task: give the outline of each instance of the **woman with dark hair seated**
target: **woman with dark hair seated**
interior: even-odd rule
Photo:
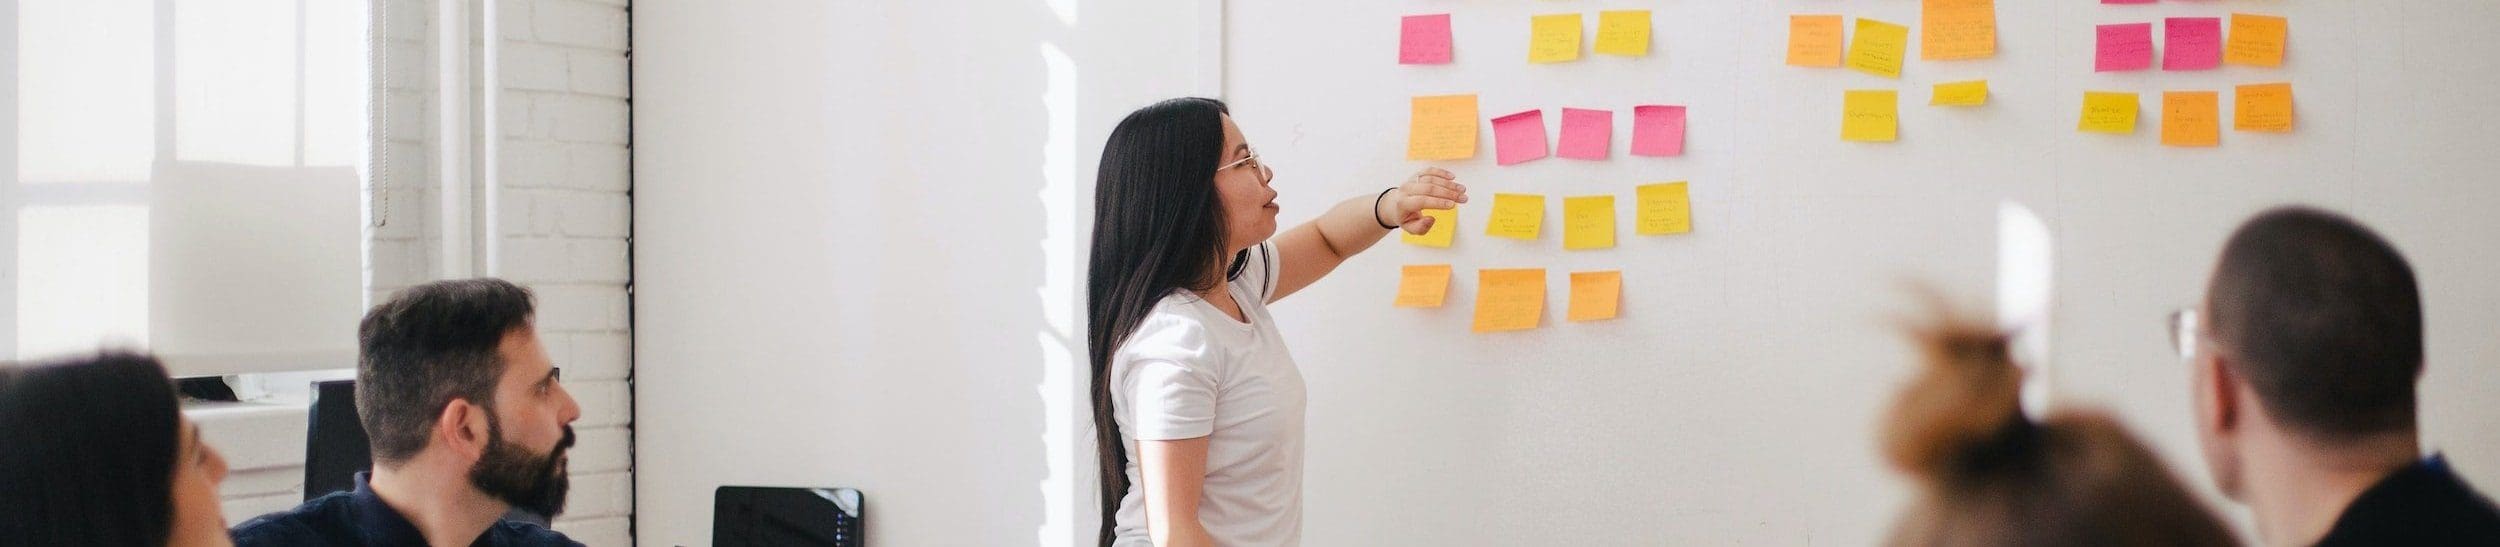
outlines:
[[[169,546],[230,546],[216,491],[227,471],[223,459],[200,440],[198,429],[180,414],[175,389],[164,368],[152,357],[126,353],[102,353],[95,356],[23,366],[0,366],[0,545]]]

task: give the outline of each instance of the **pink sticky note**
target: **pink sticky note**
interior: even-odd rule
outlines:
[[[2102,0],[2101,4],[2150,4],[2155,2],[2155,0]]]
[[[1496,118],[1491,121],[1496,134],[1497,164],[1506,166],[1546,157],[1548,153],[1546,131],[1541,110],[1530,110]]]
[[[2166,18],[2163,70],[2204,70],[2219,66],[2221,55],[2221,19],[2216,17],[2180,18]]]
[[[2097,51],[2095,72],[2144,70],[2150,68],[2154,47],[2151,37],[2151,23],[2146,23],[2098,25],[2097,30]]]
[[[1559,157],[1592,160],[1606,160],[1611,149],[1612,111],[1606,110],[1563,108],[1562,114],[1561,140],[1556,153]]]
[[[1400,64],[1445,64],[1451,62],[1452,33],[1448,14],[1409,15],[1402,18]]]
[[[1641,105],[1634,108],[1634,127],[1631,154],[1643,156],[1682,156],[1686,124],[1686,107],[1677,105]]]

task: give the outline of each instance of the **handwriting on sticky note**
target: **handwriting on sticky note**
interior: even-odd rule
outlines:
[[[1844,38],[1843,16],[1839,15],[1791,15],[1790,23],[1787,64],[1794,66],[1817,67],[1842,67]]]
[[[1542,110],[1530,110],[1495,118],[1492,122],[1496,134],[1497,164],[1506,166],[1543,158],[1548,155],[1546,130]]]
[[[1986,80],[1940,83],[1933,86],[1930,105],[1943,106],[1980,106],[1986,104],[1988,97],[1988,89]]]
[[[2283,17],[2234,13],[2231,17],[2231,28],[2225,48],[2224,61],[2231,64],[2267,67],[2279,67],[2283,57],[2287,31],[2287,22]]]
[[[1477,96],[1472,94],[1463,95],[1419,96],[1411,99],[1411,109],[1408,160],[1441,160],[1473,158],[1477,146],[1478,128]]]
[[[1607,195],[1594,196],[1577,196],[1564,198],[1565,220],[1565,249],[1570,250],[1602,249],[1615,247],[1615,196]]]
[[[1908,29],[1904,26],[1871,19],[1861,18],[1857,20],[1856,31],[1848,52],[1848,66],[1865,73],[1891,78],[1899,78],[1907,43]]]
[[[1532,18],[1532,32],[1529,55],[1530,63],[1550,63],[1572,61],[1579,58],[1582,39],[1582,16],[1576,13],[1537,15]]]
[[[1544,196],[1535,194],[1516,194],[1500,193],[1495,195],[1495,203],[1485,232],[1489,236],[1532,240],[1539,238],[1544,209]]]
[[[1692,222],[1690,202],[1685,181],[1666,182],[1636,186],[1636,233],[1643,235],[1657,235],[1686,233],[1690,231]]]
[[[1429,247],[1446,248],[1451,246],[1458,227],[1455,209],[1425,209],[1419,214],[1433,219],[1433,224],[1425,234],[1419,235],[1401,231],[1401,241],[1410,244]]]
[[[1452,266],[1447,264],[1429,265],[1407,265],[1402,267],[1401,280],[1393,305],[1397,307],[1442,307],[1449,283],[1453,274]]]
[[[2211,17],[2174,17],[2165,19],[2165,31],[2163,71],[2192,70],[2205,70],[2217,67],[2220,61],[2221,35],[2220,19]]]
[[[2138,110],[2138,94],[2129,92],[2086,92],[2078,127],[2078,131],[2120,134],[2128,134],[2134,131]]]
[[[1437,14],[1404,16],[1401,22],[1400,64],[1444,64],[1452,61],[1452,35],[1449,14]]]
[[[1652,16],[1650,10],[1618,10],[1599,12],[1599,31],[1593,48],[1595,53],[1635,57],[1646,56],[1649,52]]]
[[[1996,20],[1993,0],[1924,0],[1922,9],[1921,58],[1927,60],[1957,60],[1993,57],[1996,41]]]
[[[1641,105],[1634,108],[1634,127],[1631,154],[1642,156],[1679,156],[1683,154],[1687,120],[1685,105]]]
[[[1565,158],[1593,160],[1605,160],[1611,147],[1612,123],[1612,112],[1607,110],[1564,108],[1562,112],[1562,135],[1555,155]]]
[[[1863,142],[1890,142],[1897,139],[1898,125],[1897,92],[1893,90],[1849,90],[1845,91],[1842,134],[1843,140]]]
[[[1540,325],[1546,293],[1545,270],[1541,268],[1527,269],[1480,269],[1479,273],[1473,331],[1478,333],[1535,329]]]
[[[1570,276],[1571,289],[1567,314],[1570,321],[1589,321],[1613,319],[1619,316],[1620,295],[1622,282],[1620,270],[1572,272]]]
[[[2235,129],[2239,131],[2270,132],[2289,132],[2293,130],[2295,118],[2293,92],[2290,83],[2269,83],[2236,86],[2235,115]]]
[[[2218,93],[2210,91],[2172,91],[2163,93],[2163,108],[2161,141],[2165,146],[2202,147],[2218,146],[2219,140]]]
[[[2150,68],[2154,51],[2150,23],[2100,25],[2096,28],[2097,48],[2095,72],[2103,72],[2144,70]]]

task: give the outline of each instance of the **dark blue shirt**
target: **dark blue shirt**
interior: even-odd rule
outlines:
[[[367,473],[357,473],[354,491],[333,493],[309,501],[291,510],[257,517],[232,529],[233,540],[238,547],[283,546],[332,546],[425,547],[427,543],[417,527],[384,502],[370,489]],[[471,545],[482,547],[578,547],[583,545],[539,525],[499,520],[484,531]]]
[[[2500,546],[2500,510],[2453,473],[2442,456],[2434,455],[2388,476],[2356,498],[2342,513],[2334,526],[2317,545],[2324,546],[2402,545],[2411,546]]]

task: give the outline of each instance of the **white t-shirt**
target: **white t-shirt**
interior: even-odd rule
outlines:
[[[1272,242],[1252,248],[1240,275],[1227,287],[1248,321],[1244,324],[1190,292],[1179,291],[1162,299],[1112,357],[1110,379],[1115,418],[1131,456],[1126,472],[1130,485],[1116,516],[1117,547],[1151,546],[1140,480],[1137,441],[1210,438],[1198,518],[1219,546],[1296,546],[1300,537],[1306,391],[1303,380],[1266,307],[1279,271]]]

